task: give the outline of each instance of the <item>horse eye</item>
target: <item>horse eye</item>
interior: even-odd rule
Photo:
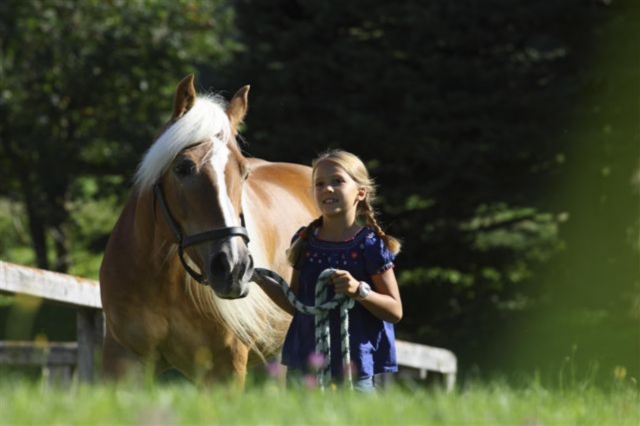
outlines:
[[[195,173],[196,168],[194,163],[189,160],[182,160],[174,166],[174,172],[180,177],[186,177]]]

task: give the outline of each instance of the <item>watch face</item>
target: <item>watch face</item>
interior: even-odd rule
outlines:
[[[361,298],[363,298],[367,296],[371,290],[370,286],[367,283],[363,282],[362,282],[358,289],[358,296]]]

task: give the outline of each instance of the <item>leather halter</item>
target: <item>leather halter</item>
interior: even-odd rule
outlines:
[[[154,197],[158,200],[165,219],[177,241],[179,252],[179,257],[185,269],[193,279],[202,284],[208,284],[205,276],[193,270],[186,261],[184,254],[184,249],[190,246],[199,244],[210,241],[236,236],[242,237],[247,245],[250,241],[247,229],[243,226],[236,226],[219,228],[188,236],[183,235],[177,222],[171,214],[165,200],[160,183],[153,184]]]

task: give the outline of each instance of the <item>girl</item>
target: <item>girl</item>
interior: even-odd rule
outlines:
[[[293,268],[290,284],[299,301],[307,305],[315,305],[315,285],[320,273],[327,268],[337,269],[330,277],[333,291],[329,290],[329,299],[333,298],[333,292],[353,298],[358,302],[349,312],[349,329],[354,388],[364,391],[374,391],[374,374],[397,371],[394,326],[402,317],[403,309],[392,262],[401,247],[399,241],[383,232],[376,220],[372,205],[375,198],[375,187],[364,164],[357,156],[342,150],[332,150],[313,160],[312,180],[314,196],[322,215],[295,234],[287,256]],[[282,363],[288,367],[287,382],[291,385],[310,372],[309,363],[315,351],[314,324],[313,316],[300,313],[292,307],[277,284],[265,279],[259,283],[266,293],[282,308],[294,315],[283,346]],[[339,312],[334,310],[330,313],[331,335],[331,371],[334,378],[343,377],[339,320]]]

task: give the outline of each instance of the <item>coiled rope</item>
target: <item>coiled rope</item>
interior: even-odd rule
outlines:
[[[264,268],[255,268],[254,273],[259,279],[264,278],[270,279],[277,283],[284,292],[288,300],[296,310],[305,314],[315,316],[315,350],[323,356],[323,363],[317,372],[318,387],[323,390],[329,382],[331,375],[331,353],[330,332],[329,311],[335,308],[340,308],[341,355],[348,388],[353,389],[350,352],[349,323],[348,310],[355,306],[355,301],[343,294],[336,294],[332,300],[327,301],[328,290],[328,284],[331,275],[335,270],[330,268],[322,271],[316,283],[315,292],[315,306],[307,306],[299,301],[287,282],[275,272]]]

